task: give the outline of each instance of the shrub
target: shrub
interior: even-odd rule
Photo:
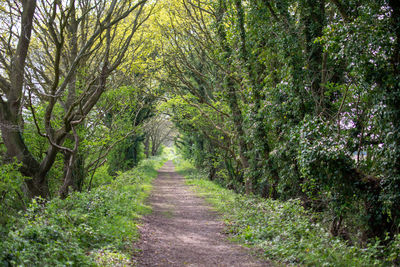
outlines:
[[[12,163],[8,164],[4,164],[0,165],[0,240],[7,233],[8,225],[12,223],[14,217],[17,215],[18,211],[25,207],[25,203],[27,200],[24,195],[21,189],[23,185],[25,177],[24,178],[18,170],[20,165],[16,163]]]
[[[4,265],[19,265],[30,266],[34,265],[49,266],[88,266],[116,262],[126,262],[129,258],[129,251],[132,241],[137,238],[136,222],[141,215],[150,210],[143,204],[150,188],[150,181],[158,175],[156,169],[160,167],[165,159],[159,157],[144,161],[136,168],[120,175],[110,184],[97,187],[89,192],[74,192],[64,200],[56,198],[46,203],[41,199],[33,199],[26,211],[22,212],[16,217],[13,225],[0,243],[0,262]]]

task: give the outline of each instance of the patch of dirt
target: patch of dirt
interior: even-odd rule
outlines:
[[[184,178],[175,172],[173,163],[169,160],[159,171],[159,175],[153,184],[153,190],[148,200],[153,209],[152,213],[144,218],[139,230],[141,235],[141,240],[134,245],[140,250],[136,258],[138,266],[230,266],[271,266],[269,262],[264,262],[250,255],[250,250],[228,241],[227,236],[223,234],[224,226],[217,213],[201,198],[196,196],[184,182]]]

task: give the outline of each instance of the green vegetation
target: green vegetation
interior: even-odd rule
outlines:
[[[168,40],[163,57],[166,73],[162,78],[164,83],[173,89],[173,93],[166,105],[171,111],[173,120],[179,132],[176,144],[180,153],[197,167],[206,171],[208,178],[236,192],[285,202],[297,199],[305,209],[321,218],[328,227],[330,234],[350,244],[365,247],[373,246],[377,237],[384,247],[400,233],[400,1],[385,0],[373,1],[282,0],[277,1],[241,0],[218,0],[215,1],[177,4],[169,22],[163,28]],[[400,264],[397,257],[392,263]]]
[[[361,247],[357,245],[351,245],[337,237],[332,237],[323,221],[315,214],[304,209],[299,200],[282,201],[238,194],[219,185],[207,179],[207,174],[195,169],[192,164],[179,158],[176,159],[177,171],[184,175],[188,184],[194,186],[194,190],[207,199],[217,210],[223,214],[228,231],[235,241],[254,247],[261,248],[266,257],[281,263],[300,264],[310,266],[376,266],[389,265],[400,254],[400,234],[388,246],[377,241],[366,247]]]
[[[55,198],[47,202],[39,198],[34,199],[28,206],[26,211],[22,211],[13,218],[9,218],[8,227],[8,232],[2,235],[0,245],[0,264],[6,266],[14,266],[18,265],[29,266],[93,266],[97,265],[108,266],[129,262],[132,251],[132,242],[138,238],[136,225],[140,216],[150,211],[150,208],[144,205],[144,201],[151,188],[150,181],[158,175],[156,170],[162,166],[166,159],[162,157],[155,157],[148,160],[142,161],[137,168],[120,174],[108,184],[101,185],[88,192],[74,192],[65,199]]]
[[[11,238],[13,224],[21,225],[31,217],[45,218],[44,212],[63,199],[89,206],[92,200],[84,197],[86,191],[93,192],[113,182],[118,174],[139,165],[141,160],[160,154],[164,145],[175,144],[180,154],[205,171],[208,178],[235,192],[263,199],[268,203],[279,203],[304,206],[304,213],[314,217],[329,229],[330,236],[351,248],[389,248],[386,252],[370,254],[372,258],[400,265],[399,255],[388,251],[398,251],[400,227],[400,2],[396,0],[138,0],[59,1],[25,0],[0,2],[0,237]],[[69,238],[61,227],[55,231],[65,240]],[[52,228],[53,218],[42,220]],[[20,241],[8,241],[11,248]]]

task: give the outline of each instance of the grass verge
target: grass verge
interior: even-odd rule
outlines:
[[[236,242],[261,249],[266,257],[274,261],[288,264],[314,266],[393,266],[393,261],[400,253],[400,236],[388,246],[384,248],[378,240],[367,247],[351,246],[342,240],[331,236],[328,230],[319,223],[311,212],[305,210],[301,205],[300,201],[296,199],[284,202],[275,200],[244,196],[222,187],[206,179],[206,174],[196,169],[189,163],[179,158],[175,158],[176,170],[186,178],[186,183],[193,186],[198,193],[206,198],[223,216],[228,231]]]
[[[109,184],[97,187],[89,192],[74,192],[64,200],[56,198],[46,203],[39,199],[34,199],[27,210],[20,213],[18,217],[14,218],[13,225],[5,238],[0,241],[0,266],[127,266],[130,262],[130,256],[132,249],[132,242],[138,238],[138,234],[136,225],[140,216],[151,210],[144,203],[151,187],[151,180],[157,176],[157,169],[161,167],[166,159],[159,157],[142,161],[137,168],[121,174]]]

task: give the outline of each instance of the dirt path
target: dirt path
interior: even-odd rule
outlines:
[[[249,255],[249,251],[241,246],[230,243],[222,233],[224,224],[219,220],[217,215],[203,200],[195,195],[184,182],[184,178],[175,172],[173,164],[169,160],[159,171],[159,177],[153,182],[154,187],[148,202],[153,206],[153,213],[145,217],[140,228],[141,240],[137,245],[141,251],[137,258],[138,266],[202,266],[206,267],[217,266],[270,266],[265,262],[261,262]]]

